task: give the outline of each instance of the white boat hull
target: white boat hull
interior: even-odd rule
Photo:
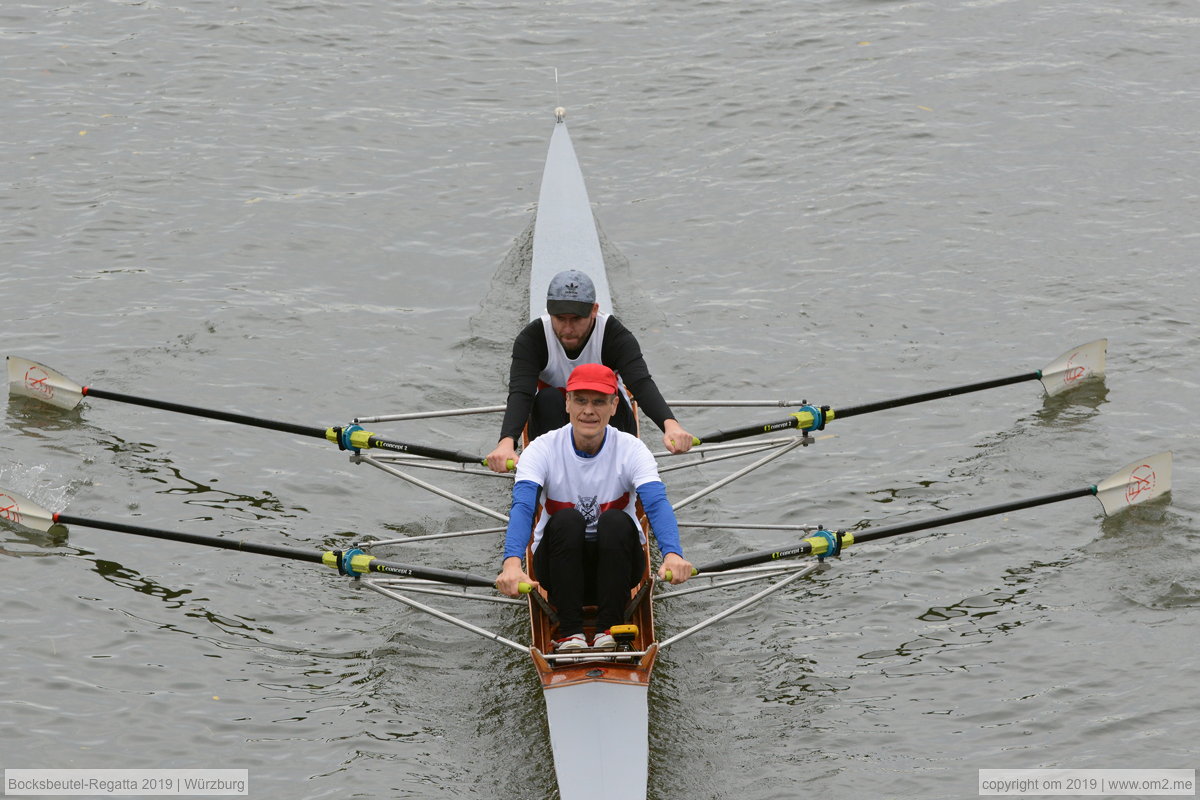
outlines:
[[[544,692],[558,784],[562,800],[645,800],[647,791],[648,759],[648,689],[646,685],[597,681],[546,688]]]
[[[581,171],[565,122],[559,121],[553,130],[540,190],[535,222],[530,285],[530,320],[545,314],[545,298],[551,279],[562,270],[577,269],[588,275],[595,285],[600,311],[611,312],[610,292],[598,232]]]

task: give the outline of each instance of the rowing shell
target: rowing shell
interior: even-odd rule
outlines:
[[[642,582],[633,592],[626,620],[637,627],[637,634],[620,658],[594,653],[575,655],[553,654],[555,620],[551,609],[540,595],[530,598],[531,654],[544,694],[556,774],[562,800],[642,800],[646,797],[648,768],[648,688],[657,649],[651,599],[652,579],[647,567]],[[610,311],[610,295],[599,238],[579,164],[565,122],[563,109],[558,109],[543,174],[534,232],[530,290],[531,317],[541,316],[550,279],[563,269],[580,269],[592,278],[601,310]],[[585,633],[591,636],[595,632],[593,607],[585,607]]]

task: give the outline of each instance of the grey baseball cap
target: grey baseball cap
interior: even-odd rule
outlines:
[[[594,286],[590,278],[580,270],[566,270],[555,275],[551,281],[548,289],[546,307],[549,315],[570,314],[581,316],[589,316],[596,301],[596,294]]]

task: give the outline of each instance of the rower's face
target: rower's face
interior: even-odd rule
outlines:
[[[593,306],[591,313],[587,316],[582,316],[571,314],[560,314],[551,316],[551,322],[554,333],[565,350],[574,351],[581,347],[589,334],[597,312],[597,307]]]
[[[616,394],[608,395],[592,390],[577,390],[566,394],[566,406],[570,422],[577,432],[584,435],[596,435],[606,427],[617,409],[618,398]]]

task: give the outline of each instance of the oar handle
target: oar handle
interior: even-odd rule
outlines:
[[[669,582],[673,580],[673,571],[669,569],[664,572],[664,579]],[[693,567],[691,574],[692,578],[699,574],[699,570]]]
[[[519,582],[517,590],[520,595],[528,595],[534,591],[534,587],[532,584],[525,582]],[[493,588],[499,589],[498,583],[493,583]]]

